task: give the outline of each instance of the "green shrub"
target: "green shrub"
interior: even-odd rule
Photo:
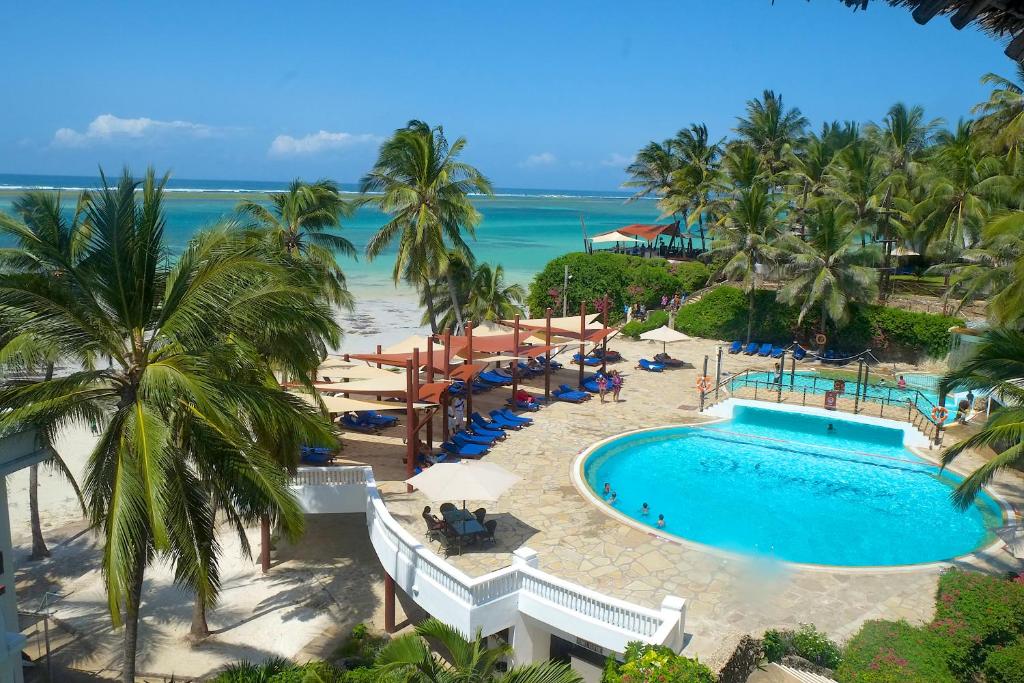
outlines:
[[[351,670],[343,671],[338,678],[337,683],[376,683],[380,680],[380,674],[373,669],[360,667]]]
[[[339,683],[344,680],[340,671],[326,662],[318,661],[292,667],[285,671],[275,674],[268,679],[266,683]]]
[[[536,275],[530,285],[527,301],[531,314],[536,317],[542,316],[546,307],[553,307],[561,315],[561,292],[564,280],[564,267],[568,265],[571,276],[567,294],[568,309],[569,313],[578,312],[581,301],[587,304],[589,310],[594,311],[593,303],[608,295],[611,303],[610,312],[612,319],[621,319],[623,308],[627,298],[626,289],[631,283],[627,270],[651,262],[645,259],[618,254],[604,253],[588,254],[580,252],[563,255],[548,262],[543,270]]]
[[[799,630],[769,630],[764,635],[763,644],[766,658],[770,661],[777,662],[787,655],[796,655],[826,669],[836,669],[842,660],[840,647],[812,624],[802,624]]]
[[[627,645],[622,663],[609,659],[603,672],[602,683],[647,683],[653,681],[663,681],[667,683],[715,683],[715,675],[710,669],[696,660],[675,654],[670,648],[645,644],[638,642],[632,642]]]
[[[898,308],[873,305],[863,305],[856,308],[860,314],[866,317],[870,324],[873,346],[882,350],[886,349],[891,345],[920,351],[931,357],[943,357],[948,353],[950,342],[949,328],[963,324],[963,320],[952,317],[920,312],[908,311]]]
[[[943,641],[947,664],[955,676],[968,681],[973,673],[980,670],[989,653],[995,649],[1016,642],[1024,633],[1024,584],[980,573],[949,570],[940,577],[935,618],[928,628]]]
[[[387,644],[388,640],[386,636],[377,635],[371,632],[365,624],[360,623],[355,626],[349,636],[337,649],[333,655],[337,658],[342,658],[346,660],[346,666],[352,668],[364,666],[371,666],[380,650]]]
[[[638,338],[640,334],[660,327],[668,323],[668,313],[663,310],[654,310],[649,313],[646,320],[642,322],[634,320],[622,327],[621,334],[634,338]]]
[[[835,679],[841,683],[956,683],[945,662],[943,646],[940,638],[926,628],[915,628],[903,621],[868,621],[846,645],[842,662],[836,670]]]
[[[671,274],[664,261],[654,265],[647,264],[630,267],[626,272],[628,283],[627,288],[632,287],[642,292],[636,301],[650,307],[660,306],[663,297],[670,298],[680,291],[680,284],[678,279]]]
[[[994,650],[986,657],[983,669],[987,683],[1024,683],[1024,639],[1008,647]]]
[[[682,306],[676,321],[676,329],[690,335],[707,338],[729,340],[746,338],[749,306],[748,294],[735,287],[722,285],[707,293],[697,302]],[[787,344],[793,341],[801,327],[798,323],[799,311],[797,307],[777,302],[773,291],[760,290],[755,293],[753,340],[778,344]]]
[[[701,262],[690,261],[686,261],[668,265],[668,269],[677,279],[678,285],[682,292],[693,292],[706,286],[710,276],[711,272],[707,265]]]

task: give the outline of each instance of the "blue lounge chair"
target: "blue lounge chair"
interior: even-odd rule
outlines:
[[[489,413],[494,423],[501,425],[507,425],[512,428],[517,429],[531,425],[533,420],[521,418],[513,413],[507,414],[500,410],[491,410]]]
[[[300,458],[301,462],[308,464],[320,465],[329,463],[332,459],[331,454],[312,450],[308,451],[301,452]]]
[[[448,389],[448,393],[453,396],[465,396],[465,386],[464,382],[456,381],[451,384]]]
[[[366,433],[375,432],[378,426],[357,420],[351,416],[351,414],[346,413],[342,418],[342,425],[350,429]]]
[[[539,403],[535,402],[526,402],[518,400],[514,402],[516,408],[523,410],[532,411],[539,411],[540,407]]]
[[[596,366],[601,365],[602,361],[598,358],[591,356],[582,357],[581,354],[577,353],[573,357],[573,362],[577,364],[581,363],[587,366]]]
[[[758,349],[758,344],[755,342],[750,342],[746,347],[744,351],[743,350],[744,355],[753,355],[757,353]]]
[[[373,424],[384,427],[390,427],[396,425],[399,420],[395,416],[383,415],[376,411],[370,410],[360,414],[363,419],[359,421],[371,424]]]
[[[782,357],[785,352],[785,348],[780,346],[773,346],[771,353],[771,358],[778,358]]]
[[[447,441],[441,444],[441,448],[446,452],[452,455],[460,457],[480,457],[489,451],[488,447],[476,444],[468,444],[461,446],[451,441]]]
[[[837,357],[837,353],[833,350],[830,349],[825,351],[824,355],[820,357],[823,363],[830,363],[834,362]]]
[[[460,446],[468,444],[484,445],[489,447],[493,445],[496,439],[470,434],[467,432],[463,431],[452,435],[451,440]]]
[[[558,400],[576,403],[583,403],[590,395],[584,392],[558,389],[552,392],[552,395]]]
[[[807,356],[807,351],[801,346],[797,345],[792,354],[794,359],[798,361],[802,360]]]
[[[473,412],[470,419],[469,427],[473,432],[482,436],[488,436],[500,438],[505,438],[506,436],[503,425],[499,425],[487,420],[477,412]]]
[[[510,385],[512,382],[511,378],[505,376],[492,371],[484,371],[479,374],[478,378],[483,381],[491,384],[501,386],[506,385]]]
[[[562,368],[563,366],[561,363],[553,359],[549,361],[543,356],[538,358],[538,362],[542,365],[549,364],[551,369],[556,371]]]
[[[662,372],[665,367],[663,364],[653,362],[647,359],[640,359],[638,363],[638,367],[644,370],[651,372]]]
[[[517,365],[520,375],[528,378],[533,377],[543,372],[543,371],[537,368],[532,368],[525,363],[519,362]]]
[[[488,391],[494,386],[492,385],[475,379],[472,384],[473,393],[479,393],[483,392]]]
[[[507,408],[503,408],[498,411],[508,418],[513,420],[517,420],[522,422],[526,424],[532,424],[534,419],[527,417],[518,415],[513,412]]]
[[[729,354],[738,354],[742,350],[743,346],[743,342],[739,340],[735,340],[730,346],[728,350]]]
[[[764,357],[770,356],[772,351],[772,345],[769,343],[765,343],[761,345],[757,355]]]

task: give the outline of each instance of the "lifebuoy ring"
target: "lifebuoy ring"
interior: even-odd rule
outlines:
[[[702,393],[707,393],[711,389],[712,385],[711,378],[708,376],[700,376],[697,378],[696,385],[697,389]]]
[[[820,345],[824,345],[827,341],[827,337],[821,333],[815,334],[815,340],[816,344]]]
[[[932,409],[931,416],[936,422],[941,423],[945,421],[948,416],[949,412],[944,406],[938,406]]]

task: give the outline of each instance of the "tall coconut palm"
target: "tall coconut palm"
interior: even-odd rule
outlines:
[[[943,466],[951,464],[961,455],[971,449],[997,448],[999,453],[963,480],[952,494],[953,502],[962,509],[967,509],[984,487],[1002,469],[1024,466],[1024,364],[1024,331],[996,328],[986,333],[975,354],[958,367],[945,375],[939,383],[939,393],[944,396],[953,389],[992,390],[1002,406],[993,411],[980,431],[945,449],[942,454]]]
[[[706,124],[692,124],[687,128],[680,130],[672,142],[678,161],[678,168],[672,173],[672,187],[662,201],[664,214],[682,214],[687,226],[697,225],[702,245],[705,237],[705,214],[700,208],[706,206],[719,181],[718,173],[719,163],[722,152],[722,141],[711,142]]]
[[[343,199],[335,181],[322,179],[310,184],[296,178],[289,186],[288,191],[270,194],[270,206],[249,200],[238,203],[236,211],[252,220],[250,227],[261,232],[291,259],[300,259],[316,270],[325,293],[333,303],[349,307],[353,299],[347,289],[345,277],[335,255],[355,256],[355,248],[349,240],[335,233],[341,226],[341,218],[351,214],[351,205]]]
[[[649,196],[664,197],[672,190],[672,174],[677,170],[679,163],[673,139],[661,142],[651,141],[639,151],[633,161],[625,170],[631,179],[623,183],[623,187],[636,188],[636,192],[626,201],[632,201]]]
[[[891,106],[881,124],[871,127],[887,157],[890,172],[900,172],[905,174],[909,172],[911,162],[926,148],[935,132],[943,123],[942,119],[933,119],[926,122],[924,109],[919,105],[909,107],[903,103],[897,103]]]
[[[0,271],[34,274],[39,277],[58,280],[64,276],[63,263],[77,263],[88,227],[82,221],[88,194],[82,194],[70,218],[65,214],[60,193],[29,192],[13,200],[12,207],[15,217],[0,212],[0,232],[12,241],[17,247],[0,250]],[[0,364],[6,371],[41,376],[44,381],[52,380],[55,364],[61,360],[58,348],[17,330],[6,336],[0,351]],[[42,532],[38,496],[39,464],[32,464],[29,473],[29,501],[32,544],[29,560],[38,560],[51,555]],[[82,507],[82,513],[86,514],[84,498],[71,471],[49,441],[48,435],[44,432],[42,445],[52,453],[42,464],[50,467],[70,483]]]
[[[712,232],[712,243],[709,258],[723,261],[722,272],[726,277],[741,281],[748,295],[748,311],[747,344],[751,340],[755,308],[756,285],[758,273],[777,261],[779,254],[776,244],[783,231],[778,208],[760,182],[749,188],[741,189],[731,202],[727,211],[714,226]]]
[[[416,627],[415,633],[398,637],[385,646],[377,656],[376,665],[381,680],[400,680],[413,683],[581,683],[582,679],[565,663],[545,662],[513,667],[505,672],[499,671],[498,664],[513,653],[510,645],[488,648],[485,640],[479,634],[470,641],[456,630],[435,619],[428,619]]]
[[[885,161],[873,144],[866,139],[859,139],[837,152],[826,174],[826,193],[834,197],[849,208],[858,227],[863,245],[868,236],[876,237],[878,233],[878,218],[886,197],[895,179],[893,175],[887,172]]]
[[[806,239],[783,238],[779,246],[785,254],[784,283],[777,293],[782,302],[800,304],[799,323],[816,307],[820,316],[821,333],[827,334],[829,321],[838,327],[847,320],[851,303],[871,300],[877,293],[877,275],[874,266],[878,264],[879,254],[875,246],[861,247],[855,243],[860,230],[851,209],[824,198],[818,200],[806,214],[807,228]]]
[[[304,402],[278,389],[260,345],[269,329],[290,337],[293,359],[302,356],[302,366],[318,363],[322,340],[337,340],[338,332],[329,309],[319,303],[319,293],[298,284],[281,258],[276,260],[261,246],[226,228],[198,235],[171,266],[165,238],[161,202],[166,176],[158,182],[151,170],[140,185],[126,172],[116,187],[106,184],[92,196],[84,212],[89,226],[78,262],[53,256],[63,275],[53,279],[25,269],[0,272],[0,329],[15,329],[55,348],[68,359],[110,358],[108,369],[84,368],[46,381],[0,388],[0,432],[33,426],[50,436],[69,424],[92,421],[101,426],[98,443],[89,459],[84,487],[90,519],[103,541],[102,566],[110,613],[115,626],[125,625],[122,681],[134,681],[141,593],[146,566],[159,553],[174,561],[178,581],[196,592],[217,590],[213,562],[218,544],[203,532],[212,528],[209,491],[214,490],[238,510],[271,514],[287,532],[298,532],[302,518],[282,470],[252,434],[279,428],[299,433],[309,442],[328,442],[333,436],[326,421]],[[35,255],[10,255],[27,262]],[[228,379],[229,374],[259,380]]]
[[[1024,65],[1018,64],[1016,68],[1017,82],[993,73],[986,73],[980,80],[982,84],[993,86],[989,98],[972,109],[972,113],[980,115],[977,124],[980,130],[989,134],[994,150],[999,151],[1016,147],[1024,138]]]
[[[450,145],[441,126],[431,127],[422,121],[412,120],[381,145],[375,166],[361,179],[360,190],[364,194],[374,192],[379,196],[366,196],[362,201],[376,205],[391,218],[372,237],[366,247],[366,256],[371,259],[378,257],[387,247],[397,241],[397,253],[392,274],[395,284],[404,278],[411,280],[420,291],[429,288],[433,277],[442,276],[446,278],[459,330],[464,325],[453,271],[447,268],[450,252],[471,253],[463,233],[473,237],[481,216],[468,198],[471,193],[492,194],[491,183],[476,168],[458,160],[468,141],[460,136]],[[432,320],[432,331],[437,332],[436,321]]]
[[[463,304],[462,318],[477,321],[494,321],[510,319],[521,311],[526,292],[519,283],[507,283],[503,266],[486,263],[477,264],[467,263],[454,254],[449,264],[456,270],[454,276],[459,294],[459,299]],[[420,300],[426,311],[434,310],[439,319],[438,324],[440,329],[455,329],[456,319],[447,290],[447,283],[445,279],[435,281],[430,288],[421,293]],[[425,312],[423,325],[430,321]]]
[[[746,116],[738,119],[736,130],[740,137],[756,149],[769,175],[774,176],[784,168],[784,155],[786,148],[795,145],[803,138],[808,122],[798,108],[786,108],[781,94],[777,94],[771,90],[765,90],[760,99],[748,100],[746,104]]]

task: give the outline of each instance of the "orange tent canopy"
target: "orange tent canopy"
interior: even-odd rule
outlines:
[[[670,224],[632,224],[618,229],[617,232],[627,235],[632,235],[648,241],[653,241],[658,237],[664,235],[671,237],[676,237],[680,236],[679,227],[679,222],[675,222]]]
[[[453,356],[463,349],[463,344],[453,342],[451,347],[447,348],[440,344],[436,345],[431,357],[425,352],[420,352],[418,358],[421,367],[432,367],[435,372],[443,372],[446,359],[453,365],[462,361],[453,359]],[[405,367],[408,361],[414,358],[412,352],[384,354],[353,354],[349,358],[365,361],[369,363],[379,363],[386,366]],[[461,337],[457,339],[465,339]]]

